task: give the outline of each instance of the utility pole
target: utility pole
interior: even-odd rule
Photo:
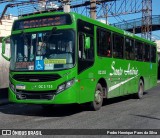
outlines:
[[[142,0],[142,29],[141,27],[142,37],[143,37],[147,39],[150,39],[151,41],[152,27],[152,0]]]
[[[94,19],[96,19],[96,0],[90,0],[90,17]]]
[[[108,24],[108,3],[106,6],[106,24]]]

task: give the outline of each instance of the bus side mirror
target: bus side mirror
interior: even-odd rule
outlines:
[[[2,39],[2,54],[1,54],[3,58],[7,60],[8,61],[10,61],[10,56],[9,58],[10,52],[9,48],[10,50],[10,36],[8,36]],[[5,49],[8,48],[7,50]],[[6,53],[6,51],[7,51],[7,52]]]
[[[90,49],[90,37],[85,37],[85,49]]]

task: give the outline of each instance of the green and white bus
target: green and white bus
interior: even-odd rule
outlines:
[[[156,44],[150,41],[146,40],[127,32],[114,27],[75,13],[53,12],[49,12],[47,13],[42,13],[23,16],[14,22],[11,34],[11,57],[4,57],[5,49],[5,44],[3,47],[3,57],[10,60],[9,91],[9,99],[11,102],[22,103],[28,103],[45,105],[64,104],[79,103],[77,104],[88,103],[93,110],[98,110],[102,106],[103,98],[111,98],[131,94],[136,94],[138,98],[142,98],[143,92],[157,85],[157,63]]]

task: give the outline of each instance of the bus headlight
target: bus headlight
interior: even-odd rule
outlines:
[[[9,86],[12,91],[15,92],[15,88],[14,84],[11,83],[13,82],[9,82]]]
[[[61,85],[58,87],[57,93],[61,92],[61,91],[65,90],[65,83]]]
[[[66,89],[70,87],[74,84],[75,80],[76,79],[71,79],[73,80],[70,80],[60,85],[59,86],[57,90],[57,93],[59,93]]]
[[[66,83],[66,89],[70,87],[74,84],[74,79],[71,80],[67,82]]]

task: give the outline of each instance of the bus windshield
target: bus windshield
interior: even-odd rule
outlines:
[[[60,70],[64,69],[71,68],[74,66],[75,58],[75,35],[74,31],[70,29],[66,30],[59,30],[31,33],[22,33],[17,35],[13,35],[12,37],[11,48],[11,55],[12,53],[11,62],[11,67],[10,65],[11,70],[17,70],[21,71],[28,70],[36,71],[49,70]]]

